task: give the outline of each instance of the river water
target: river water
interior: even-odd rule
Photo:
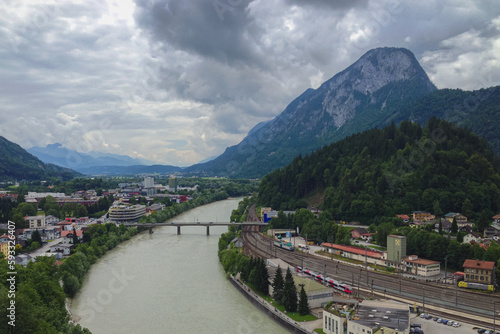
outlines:
[[[252,305],[226,278],[217,256],[219,234],[226,232],[228,227],[210,227],[210,236],[206,236],[206,228],[201,226],[192,227],[181,227],[181,235],[176,235],[176,227],[155,227],[153,235],[144,232],[121,244],[97,261],[88,273],[81,289],[72,302],[71,310],[74,315],[82,317],[79,324],[90,329],[94,334],[131,333],[232,333],[287,333],[287,331]],[[193,209],[174,218],[173,221],[185,222],[206,221],[229,221],[231,211],[236,208],[240,199],[229,199]]]

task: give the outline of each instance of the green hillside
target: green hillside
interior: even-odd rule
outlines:
[[[41,180],[49,178],[58,178],[64,180],[68,180],[80,174],[69,169],[50,164],[46,164],[41,161],[16,144],[9,141],[3,137],[0,136],[0,180],[4,181],[13,180]]]
[[[428,210],[435,213],[462,212],[471,219],[480,220],[500,212],[500,160],[493,152],[485,139],[481,139],[470,131],[432,117],[424,128],[417,124],[403,120],[397,128],[394,124],[382,129],[372,129],[324,147],[305,157],[299,156],[288,166],[276,170],[265,176],[259,188],[259,200],[262,205],[268,205],[276,209],[294,209],[304,205],[303,198],[324,190],[323,209],[334,219],[355,220],[365,223],[372,223],[375,217],[392,216],[417,210]]]

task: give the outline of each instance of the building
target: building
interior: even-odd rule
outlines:
[[[373,334],[383,328],[387,331],[391,331],[399,333],[409,333],[410,318],[408,305],[394,302],[382,301],[375,301],[363,300],[360,304],[348,303],[336,303],[323,311],[323,332],[330,334]]]
[[[428,212],[424,211],[413,211],[412,214],[413,221],[427,221],[435,219],[435,216]]]
[[[378,265],[385,266],[386,264],[383,252],[368,250],[367,248],[363,249],[358,247],[341,245],[328,243],[322,243],[321,245],[324,249],[324,251],[345,257],[360,261]]]
[[[143,205],[133,205],[129,206],[122,204],[114,205],[109,209],[109,220],[119,223],[123,223],[138,222],[140,218],[146,214],[146,207]]]
[[[50,252],[53,253],[61,253],[63,256],[70,255],[71,251],[71,250],[74,246],[73,244],[65,243],[62,242],[55,245],[50,246]]]
[[[148,196],[153,196],[155,193],[156,195],[156,189],[154,185],[154,178],[150,177],[145,177],[143,184],[144,185],[143,192]]]
[[[441,217],[440,222],[435,222],[435,231],[438,232],[439,232],[439,226],[441,222],[441,227],[442,231],[446,233],[450,233],[451,232],[452,222],[449,221],[449,220],[442,218]],[[457,227],[458,229],[458,226]]]
[[[66,230],[61,232],[61,236],[63,239],[63,243],[72,244],[73,244],[73,237],[74,231],[70,230],[71,231]],[[83,236],[83,231],[81,230],[75,230],[76,234],[79,241],[81,241]]]
[[[495,283],[495,262],[489,261],[483,261],[467,259],[463,264],[465,276],[464,279],[465,282],[478,283],[490,285]]]
[[[401,214],[399,215],[395,215],[399,218],[403,220],[403,222],[408,223],[410,219],[411,218],[407,215],[405,214]]]
[[[299,300],[299,296],[301,289],[301,285],[304,285],[304,289],[306,293],[310,309],[319,308],[323,308],[329,302],[333,300],[334,293],[334,289],[323,285],[309,278],[304,278],[294,275],[293,276],[294,283],[297,291],[297,300]],[[273,290],[272,283],[269,286],[269,292],[272,297]],[[287,272],[282,269],[283,276]],[[274,278],[274,275],[270,276]]]
[[[177,179],[176,177],[170,177],[168,181],[168,187],[169,191],[177,192],[178,188],[178,184]]]
[[[496,215],[491,218],[495,221],[493,222],[496,223],[500,224],[500,214]]]
[[[462,224],[462,225],[468,221],[467,217],[466,217],[460,213],[448,212],[450,213],[445,214],[444,218],[450,222],[451,224],[453,221],[454,218],[456,220],[458,225]]]
[[[416,255],[412,255],[403,259],[403,265],[406,270],[406,272],[411,273],[418,276],[428,277],[438,275],[440,272],[440,262],[420,258]]]
[[[477,233],[473,231],[464,236],[462,244],[463,243],[469,243],[473,242],[478,243],[481,241],[481,236]]]
[[[402,259],[406,257],[406,237],[397,235],[388,235],[387,238],[387,260],[396,264],[401,264]]]
[[[0,244],[0,252],[3,253],[5,259],[9,258],[8,257],[9,251],[9,242],[5,242]]]
[[[45,216],[26,216],[24,218],[28,224],[30,229],[36,228],[45,227],[46,223],[45,218]]]
[[[46,226],[47,225],[53,225],[58,223],[59,221],[60,220],[56,217],[52,215],[49,215],[45,217]]]
[[[350,231],[351,235],[351,238],[356,239],[361,239],[363,235],[368,235],[369,237],[369,232],[364,228],[356,228]]]

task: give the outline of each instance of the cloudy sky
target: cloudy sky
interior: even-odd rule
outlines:
[[[308,88],[314,88],[348,66],[370,49],[383,46],[406,47],[412,51],[438,88],[478,89],[500,84],[500,3],[496,0],[475,1],[463,0],[407,1],[389,0],[45,0],[2,0],[0,22],[0,135],[26,148],[59,142],[65,147],[83,152],[92,151],[110,152],[144,158],[161,163],[185,166],[222,153],[226,147],[237,144],[254,125],[277,116],[291,100]]]

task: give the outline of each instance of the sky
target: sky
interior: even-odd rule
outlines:
[[[473,1],[449,0],[420,1],[378,0],[14,0],[2,0],[0,22],[0,135],[26,148],[56,143],[80,152],[96,151],[127,155],[164,164],[187,166],[224,152],[225,148],[239,143],[256,124],[273,119],[296,97],[309,88],[315,88],[357,60],[368,50],[379,47],[404,47],[413,52],[437,88],[456,88],[471,90],[500,85],[500,2],[496,0]]]

